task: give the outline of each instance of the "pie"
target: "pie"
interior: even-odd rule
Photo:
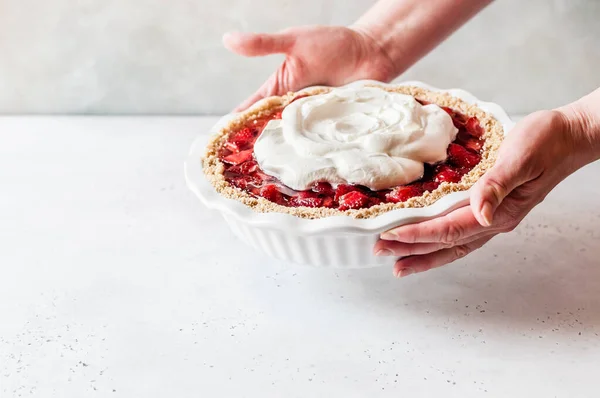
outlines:
[[[435,91],[415,86],[370,85],[354,97],[347,97],[347,91],[338,93],[335,88],[323,87],[266,99],[237,116],[211,138],[202,162],[204,173],[217,191],[225,197],[241,202],[259,212],[278,212],[311,219],[342,215],[358,218],[371,218],[394,209],[428,206],[450,193],[469,189],[493,164],[504,134],[502,125],[491,114],[448,93]],[[378,104],[386,105],[381,110],[377,109]],[[400,125],[405,131],[399,133]]]

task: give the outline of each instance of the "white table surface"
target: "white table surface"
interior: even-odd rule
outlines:
[[[498,237],[480,251],[449,267],[397,281],[387,268],[352,271],[313,269],[282,265],[242,245],[221,221],[220,216],[204,209],[184,184],[183,161],[193,140],[217,119],[213,118],[84,118],[0,117],[0,396],[73,397],[480,397],[598,397],[597,379],[600,366],[600,164],[591,165],[572,176],[546,199],[514,233]]]

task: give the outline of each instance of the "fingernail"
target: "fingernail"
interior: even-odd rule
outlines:
[[[386,249],[381,249],[374,254],[377,256],[392,256],[393,254],[390,250]]]
[[[415,271],[413,268],[407,267],[409,268],[404,268],[398,271],[398,272],[396,275],[397,278],[402,278],[411,275],[415,273]]]
[[[397,235],[391,232],[383,232],[380,236],[381,239],[384,240],[395,240],[397,239]]]
[[[491,202],[485,201],[482,206],[481,211],[481,215],[483,219],[484,223],[484,226],[488,227],[492,225],[493,218],[493,214]]]

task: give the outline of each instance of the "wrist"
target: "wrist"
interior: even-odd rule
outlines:
[[[356,24],[347,27],[356,33],[366,45],[369,49],[367,58],[365,61],[370,64],[372,64],[372,68],[379,70],[384,69],[385,73],[376,73],[380,77],[376,79],[385,82],[389,82],[391,81],[404,71],[399,62],[391,56],[388,47],[382,42],[381,38],[377,35],[367,26]],[[377,55],[374,58],[372,55],[373,53]]]
[[[578,142],[578,146],[577,150],[584,155],[587,164],[600,159],[600,88],[593,93],[574,102],[557,109],[563,117],[565,122],[565,127],[571,136]]]
[[[368,16],[360,19],[350,26],[349,28],[368,38],[385,57],[388,62],[392,65],[392,72],[389,80],[392,80],[404,72],[439,43],[424,40],[424,38],[418,39],[416,30],[410,28],[411,23],[409,14],[402,18],[391,22],[372,20],[372,16]]]
[[[376,4],[357,20],[349,28],[368,38],[385,56],[392,66],[392,75],[389,80],[392,80],[418,60],[418,56],[414,56],[408,50],[412,45],[415,40],[406,33],[404,27],[409,19],[414,19],[414,15],[422,5],[419,1],[413,0],[397,1],[399,0],[379,0]]]

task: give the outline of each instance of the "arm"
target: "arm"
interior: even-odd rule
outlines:
[[[316,84],[339,86],[356,80],[367,79],[390,81],[417,61],[491,1],[489,0],[380,0],[351,27],[335,26],[315,26],[293,27],[277,33],[230,33],[223,36],[224,45],[232,51],[245,56],[263,56],[277,53],[286,54],[285,60],[274,74],[251,96],[236,109],[241,111],[264,97],[283,94]]]
[[[407,69],[428,53],[491,2],[493,0],[407,0],[403,1],[393,0],[380,0],[351,27],[367,34],[382,48],[396,68],[392,79]]]

